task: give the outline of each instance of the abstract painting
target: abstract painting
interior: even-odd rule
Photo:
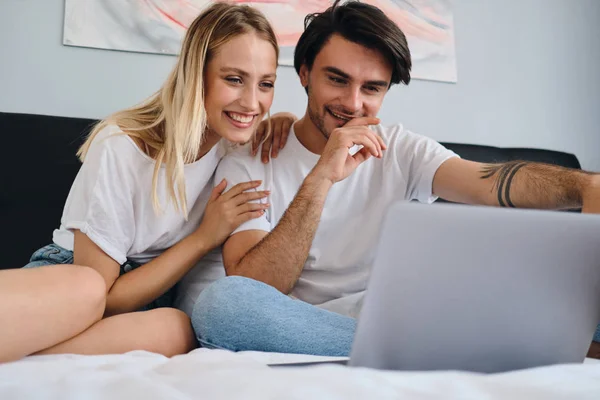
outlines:
[[[65,14],[63,44],[68,45],[127,51],[168,54],[173,55],[178,53],[181,41],[186,29],[196,16],[212,1],[208,0],[65,0]],[[413,78],[452,82],[457,80],[452,0],[367,0],[363,2],[377,6],[399,25],[406,34],[413,59]],[[230,2],[247,4],[256,7],[266,15],[274,26],[281,49],[280,65],[293,65],[293,55],[294,47],[303,30],[304,17],[310,13],[322,11],[332,4],[332,0],[229,0]]]

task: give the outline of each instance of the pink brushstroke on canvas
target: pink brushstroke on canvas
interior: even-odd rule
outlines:
[[[85,0],[65,0],[65,26],[64,43],[70,45],[167,54],[177,54],[182,35],[193,20],[211,1],[207,0]],[[365,0],[365,2],[377,6],[398,24],[406,34],[414,61],[413,76],[416,78],[456,82],[456,69],[453,18],[449,0]],[[331,0],[229,0],[238,3],[248,4],[261,10],[272,23],[282,50],[281,65],[292,65],[293,49],[304,28],[304,19],[307,14],[324,10],[332,4]]]

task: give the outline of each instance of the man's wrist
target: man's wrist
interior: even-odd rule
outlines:
[[[318,189],[328,190],[332,187],[334,183],[331,179],[320,173],[317,169],[313,169],[307,176],[304,180],[305,184],[309,185]]]

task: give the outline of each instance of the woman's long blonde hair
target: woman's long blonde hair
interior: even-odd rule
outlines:
[[[96,124],[77,154],[83,162],[96,135],[108,125],[117,125],[124,133],[143,142],[147,149],[151,149],[155,163],[152,185],[152,203],[156,213],[162,210],[157,191],[159,171],[163,162],[166,167],[166,183],[168,191],[168,201],[173,202],[175,209],[187,218],[188,212],[185,185],[184,165],[196,161],[205,138],[207,119],[204,103],[204,74],[206,66],[217,49],[228,41],[241,34],[253,32],[272,43],[278,58],[279,52],[276,37],[271,26],[265,16],[258,10],[248,6],[223,3],[215,3],[200,14],[189,27],[184,38],[179,58],[164,84],[157,92],[140,104],[117,112]]]

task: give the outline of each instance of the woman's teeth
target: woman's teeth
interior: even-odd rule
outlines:
[[[228,112],[227,111],[227,115],[232,119],[238,122],[243,123],[248,123],[252,121],[254,117],[255,116],[248,116],[234,113]]]

